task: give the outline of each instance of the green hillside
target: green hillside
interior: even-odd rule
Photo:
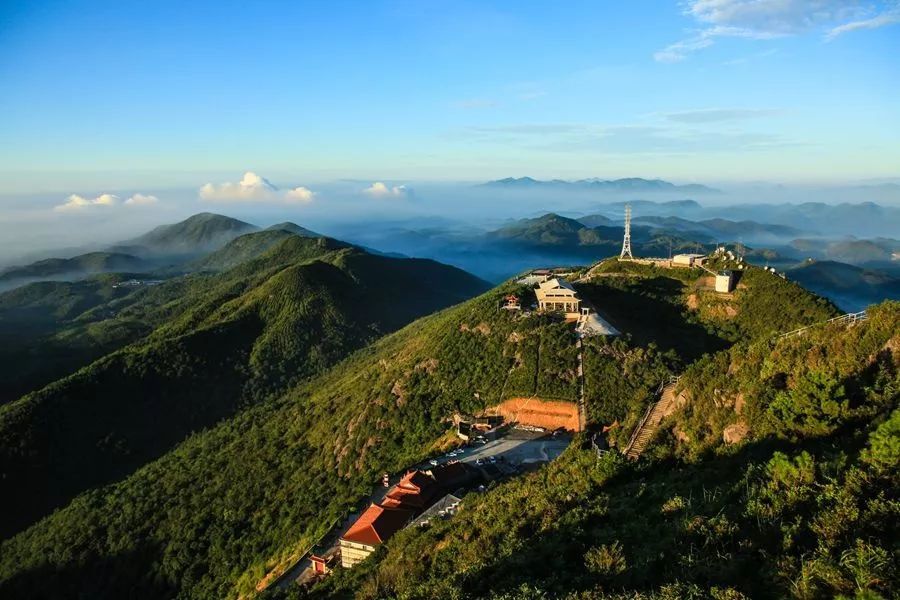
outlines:
[[[75,591],[97,597],[180,598],[221,598],[252,590],[261,577],[287,555],[309,543],[357,505],[383,471],[396,472],[428,455],[447,429],[446,419],[456,411],[469,412],[512,396],[536,394],[574,400],[574,338],[571,327],[545,315],[519,316],[497,309],[502,297],[513,290],[528,297],[526,289],[507,284],[465,303],[423,318],[363,349],[311,381],[300,381],[285,395],[273,394],[187,440],[117,483],[87,490],[66,506],[0,546],[0,595],[64,596]],[[591,339],[586,354],[590,416],[598,422],[632,419],[647,391],[686,362],[674,348],[665,351],[636,337],[608,343]],[[284,314],[280,298],[267,303],[268,289],[185,314],[171,329],[172,335],[195,327],[206,336],[229,335],[233,326],[264,326],[275,333]],[[390,282],[391,296],[379,302],[393,302],[400,274],[371,277],[374,264],[390,260],[343,248],[329,264],[368,286],[366,296],[377,306],[377,286]],[[251,374],[280,368],[293,355],[277,346],[292,341],[293,335],[259,335],[240,366]],[[183,338],[160,334],[161,342],[103,360],[134,361],[133,368],[156,381],[152,356],[133,353],[156,351]],[[777,322],[795,324],[812,322],[820,313],[806,313],[820,301],[807,294]],[[245,377],[228,363],[215,365],[222,386],[263,380]],[[439,280],[418,277],[416,285],[433,288]],[[612,387],[617,397],[609,405],[598,405]],[[635,277],[652,288],[656,277]],[[710,320],[711,335],[726,335]],[[777,277],[773,285],[791,285]],[[671,301],[660,297],[658,307]]]
[[[0,379],[0,405],[18,398],[29,391],[36,389],[147,333],[149,327],[144,322],[111,317],[116,306],[127,302],[125,298],[139,292],[141,288],[115,285],[133,276],[128,274],[107,274],[73,282],[37,282],[0,294],[0,362],[3,366],[3,375]]]
[[[30,280],[63,277],[73,278],[90,274],[114,271],[140,271],[146,269],[147,265],[139,258],[128,254],[112,252],[93,252],[66,259],[56,258],[42,260],[28,265],[10,268],[0,272],[0,282],[11,282],[17,280]]]
[[[371,559],[350,571],[339,570],[311,593],[312,598],[492,598],[643,599],[850,598],[867,599],[896,598],[900,590],[897,556],[900,525],[897,508],[900,420],[897,403],[900,379],[900,305],[894,301],[871,309],[869,321],[852,327],[821,327],[788,339],[740,344],[690,368],[680,384],[686,402],[668,421],[649,460],[629,464],[614,452],[599,459],[594,452],[572,446],[562,458],[541,471],[503,483],[484,495],[468,494],[462,510],[452,518],[401,532]],[[722,442],[726,426],[736,423],[746,424],[744,439]],[[269,597],[296,597],[296,593],[271,593]]]
[[[77,372],[0,409],[0,469],[3,489],[16,491],[3,523],[5,532],[17,531],[83,490],[121,478],[161,454],[192,432],[209,426],[240,409],[262,401],[319,372],[357,348],[419,316],[460,301],[484,289],[484,283],[465,273],[429,260],[404,260],[372,256],[332,240],[291,236],[264,254],[221,275],[187,277],[150,288],[139,298],[131,296],[118,300],[116,322],[140,322],[153,331],[144,339],[104,357]]]
[[[38,282],[0,295],[0,357],[3,361],[5,377],[0,378],[0,404],[8,402],[64,376],[100,357],[141,338],[158,326],[178,316],[185,310],[195,308],[232,292],[234,281],[242,278],[257,283],[272,267],[295,260],[307,260],[346,246],[332,239],[305,245],[303,249],[293,246],[276,260],[274,255],[252,264],[249,268],[219,277],[198,274],[168,279],[158,285],[116,285],[135,277],[143,281],[142,275],[116,274],[98,276],[75,282]],[[199,271],[223,271],[256,258],[292,235],[279,230],[241,236],[221,249],[182,267]]]
[[[262,231],[244,234],[228,242],[224,247],[188,264],[186,268],[191,271],[221,271],[226,270],[246,261],[256,258],[279,243],[295,234],[285,229],[269,229]]]

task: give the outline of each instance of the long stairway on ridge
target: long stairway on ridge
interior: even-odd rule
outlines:
[[[655,435],[663,418],[671,413],[674,407],[676,397],[675,390],[677,379],[673,379],[661,389],[658,401],[650,405],[632,435],[628,443],[622,452],[629,460],[637,460]]]

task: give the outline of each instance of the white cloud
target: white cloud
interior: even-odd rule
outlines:
[[[70,195],[63,204],[54,207],[54,211],[74,211],[87,209],[95,206],[106,207],[110,207],[118,204],[119,198],[112,194],[105,193],[93,198],[86,198],[77,194]]]
[[[200,198],[205,201],[231,203],[240,203],[244,202],[257,203],[307,204],[313,201],[316,196],[315,192],[303,186],[299,186],[280,193],[277,187],[263,177],[251,171],[246,171],[240,182],[234,183],[229,182],[218,184],[208,183],[202,186],[199,191]]]
[[[264,178],[247,170],[239,183],[224,183],[217,185],[209,182],[200,188],[199,193],[201,199],[209,201],[236,202],[269,200],[276,194],[277,188]]]
[[[364,193],[375,198],[404,198],[410,195],[412,191],[404,185],[389,187],[382,182],[375,182],[370,186],[363,190]]]
[[[852,21],[833,28],[826,34],[826,40],[830,41],[842,34],[854,31],[879,28],[885,26],[900,23],[900,2],[896,6],[886,9],[885,11],[870,18]]]
[[[670,63],[682,61],[693,53],[713,45],[717,38],[735,37],[748,39],[765,40],[801,34],[811,31],[824,31],[828,40],[847,31],[876,28],[900,21],[900,3],[896,0],[866,3],[855,0],[687,0],[684,13],[695,20],[701,28],[685,39],[672,44],[653,54],[656,61]]]
[[[687,3],[686,13],[701,22],[721,29],[720,35],[733,35],[763,39],[800,33],[824,24],[834,23],[861,14],[859,2],[852,0],[692,0]]]
[[[654,58],[657,62],[670,63],[680,62],[685,59],[688,54],[709,46],[713,44],[712,39],[701,35],[694,38],[682,41],[672,44],[661,50],[653,54]]]
[[[316,194],[308,188],[301,186],[299,186],[285,192],[285,201],[289,203],[296,203],[307,204],[313,201]]]
[[[159,200],[156,196],[147,194],[135,193],[124,202],[125,205],[134,206],[144,206],[157,204]]]

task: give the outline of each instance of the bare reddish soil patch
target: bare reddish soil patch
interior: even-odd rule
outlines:
[[[576,404],[571,402],[542,400],[538,398],[526,398],[519,397],[507,399],[497,406],[486,409],[485,414],[502,416],[506,422],[517,422],[521,424],[544,428],[550,430],[562,428],[572,431],[578,431],[579,427],[578,409]]]

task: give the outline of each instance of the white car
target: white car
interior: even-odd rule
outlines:
[[[429,462],[430,465],[434,466],[438,466],[439,462],[435,459],[431,459]]]

